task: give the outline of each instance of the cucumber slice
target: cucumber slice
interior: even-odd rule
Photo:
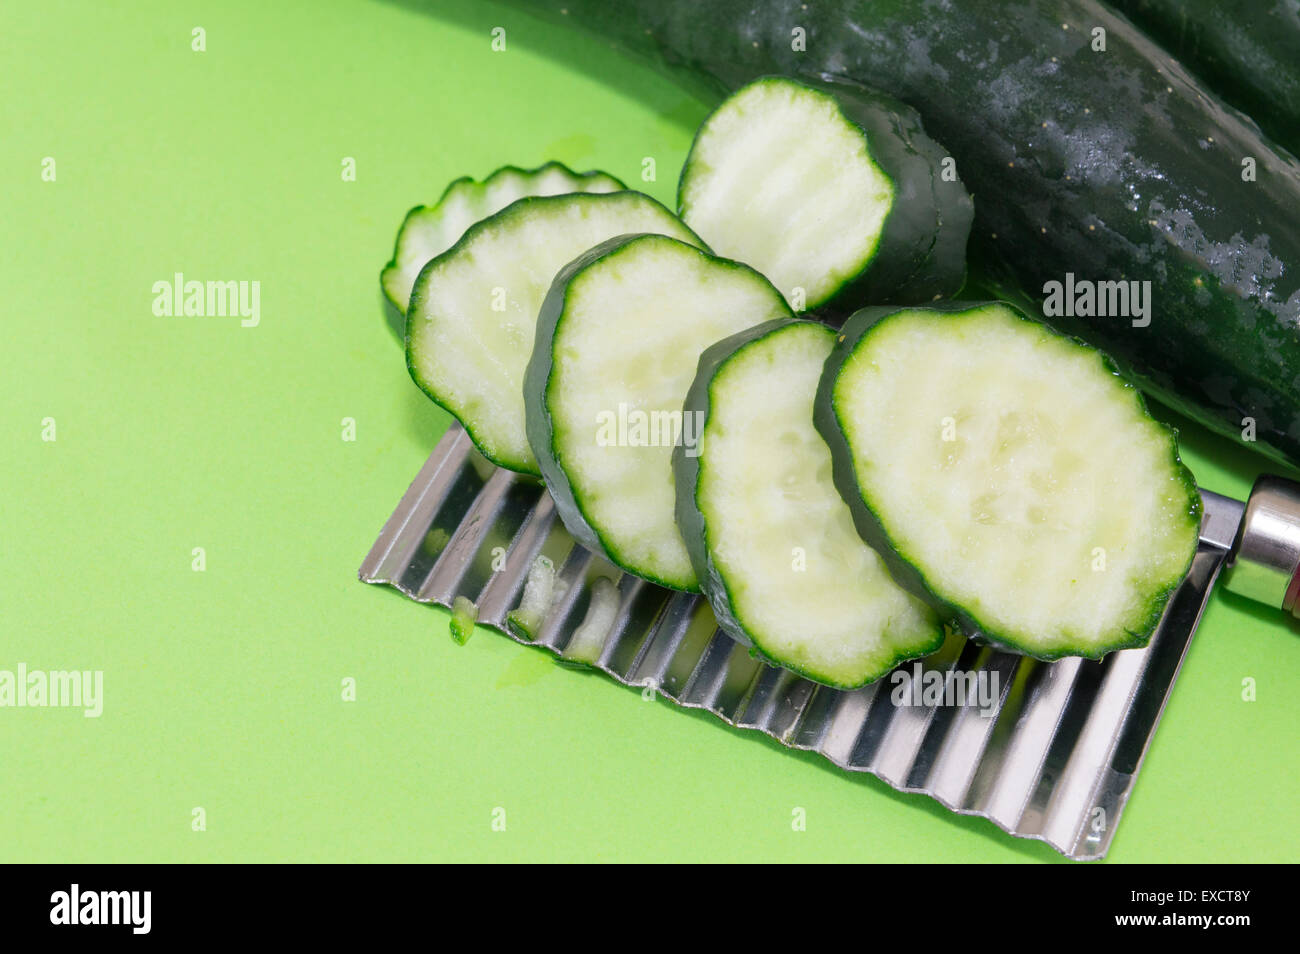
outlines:
[[[836,486],[851,508],[860,534],[884,556],[895,578],[971,635],[1047,660],[1069,655],[1092,657],[1147,643],[1171,593],[1186,573],[1197,548],[1201,502],[1191,474],[1178,458],[1175,432],[1151,418],[1139,393],[1119,377],[1109,358],[1024,316],[1006,303],[957,303],[933,309],[866,308],[849,319],[825,369],[816,400],[815,423],[831,448]]]
[[[524,198],[471,227],[456,245],[427,264],[416,281],[407,318],[407,364],[413,379],[429,397],[458,418],[482,454],[498,466],[540,477],[541,473],[526,436],[522,381],[533,343],[538,309],[558,269],[586,250],[609,238],[630,233],[661,232],[694,244],[701,241],[660,203],[638,192],[623,191],[604,194],[576,194]]]
[[[974,209],[959,179],[942,180],[945,150],[926,135],[917,112],[882,93],[841,80],[810,83],[769,76],[752,82],[728,98],[701,126],[682,171],[678,193],[679,214],[717,252],[748,263],[767,275],[795,307],[852,306],[867,301],[920,303],[953,294],[961,287],[965,272],[965,246]],[[964,203],[965,216],[955,210]]]
[[[813,403],[822,369],[835,344],[836,333],[822,323],[779,319],[734,335],[706,349],[685,402],[685,414],[699,413],[704,421],[695,447],[676,447],[673,460],[677,483],[677,518],[698,578],[722,628],[775,663],[831,686],[851,689],[878,679],[903,660],[937,651],[945,635],[933,611],[894,582],[880,557],[856,535],[850,510],[834,489],[830,451],[813,425]]]
[[[509,165],[498,169],[481,182],[465,177],[453,181],[433,206],[416,206],[408,212],[398,232],[393,257],[381,272],[381,285],[385,295],[400,313],[406,314],[414,283],[422,267],[456,243],[472,224],[494,214],[520,198],[575,193],[601,193],[625,190],[626,186],[614,177],[600,171],[574,172],[562,163],[552,161],[529,171]]]
[[[694,422],[682,416],[682,402],[692,381],[699,355],[718,339],[773,318],[792,316],[783,298],[767,279],[745,265],[715,257],[680,241],[658,235],[613,238],[579,257],[558,274],[538,317],[536,342],[524,381],[528,437],[563,522],[576,539],[628,571],[671,588],[697,592],[699,585],[674,518],[675,491],[671,460],[673,447]]]

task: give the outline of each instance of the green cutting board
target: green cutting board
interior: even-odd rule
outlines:
[[[0,162],[5,355],[0,376],[0,668],[102,670],[103,714],[56,708],[0,708],[0,861],[471,860],[1060,860],[1053,851],[801,754],[580,672],[482,630],[463,648],[448,638],[445,614],[357,581],[356,567],[449,420],[412,386],[384,319],[377,278],[405,209],[435,199],[451,178],[552,159],[606,170],[670,203],[680,162],[707,105],[591,41],[484,3],[250,2],[86,2],[6,3],[0,13]],[[1281,616],[1221,594],[1212,600],[1109,856],[1112,861],[1293,860],[1300,852],[1293,807],[1300,750],[1300,638]],[[154,283],[186,279],[259,282],[259,319],[156,315]],[[1264,462],[1189,425],[1185,453],[1203,486],[1241,496]],[[505,50],[493,51],[493,28],[505,28]]]

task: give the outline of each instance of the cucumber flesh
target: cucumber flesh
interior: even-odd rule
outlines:
[[[576,173],[563,164],[554,161],[529,170],[508,166],[498,169],[481,182],[465,177],[453,181],[433,206],[416,206],[408,212],[398,232],[393,257],[381,272],[381,283],[385,296],[402,315],[406,313],[415,281],[422,267],[456,243],[471,225],[494,214],[520,198],[575,193],[601,193],[625,190],[626,186],[614,177],[599,171]]]
[[[605,642],[616,619],[619,607],[619,593],[617,587],[608,577],[599,576],[590,583],[590,603],[586,615],[564,650],[564,657],[570,661],[595,665],[599,659]]]
[[[517,608],[508,613],[507,622],[510,629],[529,640],[536,639],[558,590],[554,561],[539,553],[530,566],[520,604]]]
[[[576,194],[524,198],[471,227],[457,244],[425,266],[416,282],[407,319],[407,363],[412,377],[427,395],[458,418],[483,455],[500,467],[541,476],[526,435],[522,381],[532,347],[538,309],[557,271],[581,252],[611,237],[630,233],[661,232],[695,244],[700,240],[663,206],[643,193],[624,191],[604,194]]]
[[[1173,590],[1185,575],[1197,548],[1201,504],[1192,476],[1178,457],[1175,434],[1150,417],[1138,392],[1118,376],[1108,358],[1076,341],[1056,334],[1003,303],[957,303],[941,309],[865,309],[849,319],[826,367],[817,398],[816,423],[832,450],[836,484],[853,511],[860,533],[887,558],[895,577],[971,634],[1047,660],[1066,655],[1097,657],[1113,650],[1145,645]]]
[[[683,446],[675,451],[678,519],[702,587],[722,628],[778,664],[836,688],[854,688],[876,680],[903,660],[937,651],[944,633],[933,611],[894,582],[881,558],[856,534],[850,510],[834,488],[830,450],[813,425],[813,403],[822,369],[835,344],[835,332],[818,322],[778,320],[725,339],[706,351],[684,406],[706,416],[694,456]]]
[[[464,595],[458,595],[453,602],[452,614],[449,621],[449,632],[455,642],[459,645],[465,645],[472,634],[478,615],[478,607]]]
[[[897,300],[899,293],[918,304],[957,291],[964,275],[964,247],[970,219],[943,224],[934,184],[945,151],[926,135],[916,112],[881,93],[842,81],[811,83],[767,76],[732,94],[701,126],[683,169],[678,200],[681,217],[719,253],[746,262],[767,275],[797,309]],[[941,226],[960,233],[941,259],[935,252]]]
[[[743,264],[720,259],[680,241],[657,235],[614,238],[580,257],[559,273],[538,317],[536,344],[524,383],[529,438],[562,519],[575,538],[624,569],[671,588],[695,591],[699,585],[674,518],[675,492],[671,456],[683,429],[682,402],[692,381],[699,355],[713,342],[755,324],[792,314],[781,295],[765,277]]]

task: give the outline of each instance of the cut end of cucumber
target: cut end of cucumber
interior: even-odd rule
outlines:
[[[955,610],[964,628],[1044,659],[1073,654],[1094,657],[1147,642],[1169,596],[1185,574],[1197,547],[1201,502],[1191,475],[1179,460],[1174,433],[1150,417],[1138,392],[1120,378],[1104,355],[1024,317],[1008,305],[996,303],[948,309],[874,310],[847,323],[838,367],[828,392],[855,486],[840,488],[866,508],[858,525],[881,533],[881,542],[941,606]]]
[[[656,201],[640,193],[627,191],[604,194],[575,194],[521,199],[470,228],[457,244],[425,266],[416,282],[407,319],[407,360],[411,376],[427,395],[458,418],[483,455],[499,466],[536,476],[541,474],[526,437],[522,383],[533,344],[538,310],[555,274],[574,257],[609,238],[628,233],[661,232],[691,243],[700,241],[676,217]]]
[[[680,241],[656,234],[612,241],[590,253],[559,276],[539,319],[538,349],[528,373],[529,429],[545,477],[566,525],[583,542],[604,550],[614,563],[635,574],[673,588],[693,591],[699,586],[674,518],[675,492],[671,462],[673,447],[693,424],[682,416],[682,401],[692,381],[700,353],[717,340],[742,329],[790,313],[781,296],[769,281],[745,265],[717,258]]]
[[[795,307],[815,307],[864,270],[874,254],[895,198],[895,184],[873,159],[862,129],[845,117],[832,94],[790,80],[771,77],[754,82],[728,99],[701,127],[683,171],[678,204],[684,220],[720,254],[748,263],[770,278]]]
[[[625,190],[625,186],[614,177],[599,171],[578,173],[555,161],[528,170],[507,166],[497,170],[480,183],[465,176],[452,182],[433,206],[417,206],[408,213],[398,233],[393,258],[381,272],[381,285],[387,298],[400,313],[406,313],[416,278],[424,265],[454,245],[471,225],[492,215],[521,198],[576,193],[603,193]]]
[[[679,454],[679,494],[698,510],[699,547],[692,548],[706,593],[723,628],[757,647],[768,659],[829,685],[852,689],[880,678],[900,661],[938,650],[944,635],[934,612],[895,583],[880,557],[856,535],[850,510],[833,486],[831,453],[812,423],[814,400],[823,366],[834,345],[835,332],[814,322],[788,322],[738,335],[715,346],[721,361],[711,368],[709,349],[686,407],[708,407],[695,468]]]

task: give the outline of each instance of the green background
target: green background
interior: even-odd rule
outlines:
[[[706,104],[594,43],[483,3],[437,3],[429,10],[356,2],[78,3],[5,4],[0,14],[3,247],[0,251],[6,352],[0,377],[0,669],[103,669],[106,701],[101,719],[62,709],[0,709],[0,861],[467,860],[1060,860],[1053,851],[825,763],[554,662],[485,630],[457,648],[442,613],[356,580],[356,568],[448,420],[411,385],[385,321],[376,278],[406,208],[435,199],[452,177],[556,159],[639,183],[643,157],[655,157],[659,180],[641,187],[670,203],[678,167]],[[1212,600],[1111,851],[1110,860],[1293,860],[1300,851],[1295,815],[1300,639],[1280,615],[1218,593]],[[152,285],[179,270],[191,278],[261,281],[261,325],[242,329],[237,318],[154,317]],[[1205,487],[1242,496],[1265,461],[1189,426],[1184,454]],[[490,50],[491,27],[507,28],[507,51]],[[341,701],[343,678],[356,679],[358,700]],[[1258,701],[1242,701],[1243,678],[1257,680]],[[794,807],[807,810],[807,831],[791,831]],[[57,181],[41,181],[43,158],[55,158]],[[191,50],[192,28],[206,30],[206,52]],[[206,571],[191,570],[192,548],[206,549]],[[356,182],[342,180],[343,157],[356,158]],[[206,810],[207,831],[191,830],[194,807]],[[57,441],[41,440],[45,417],[56,419]],[[506,831],[492,831],[495,807],[506,809]],[[347,417],[356,419],[356,441],[341,439]]]

